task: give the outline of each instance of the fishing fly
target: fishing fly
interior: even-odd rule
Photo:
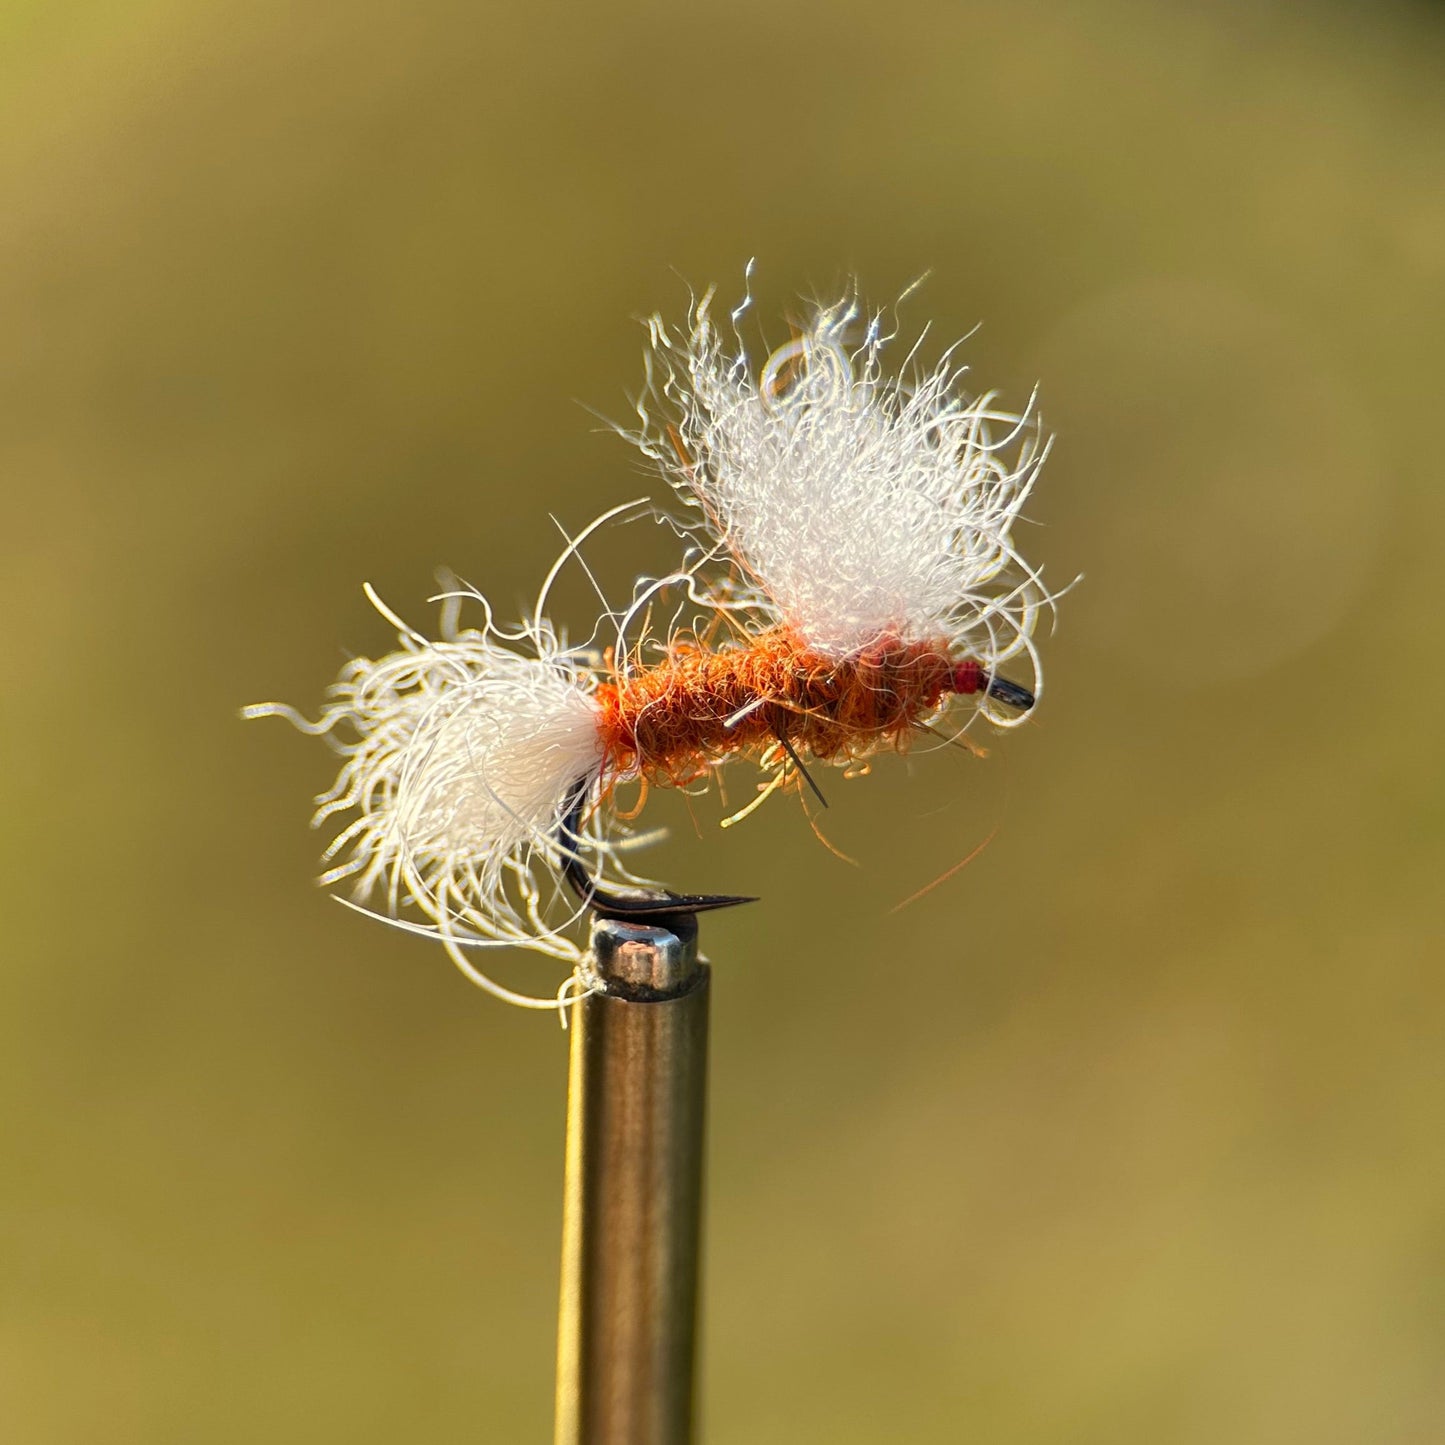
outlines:
[[[482,594],[458,583],[445,587],[438,636],[429,639],[365,590],[398,635],[396,651],[347,663],[315,722],[282,703],[252,705],[245,716],[279,715],[328,740],[343,760],[334,787],[317,799],[316,826],[342,820],[325,853],[324,884],[352,881],[352,906],[440,942],[463,973],[489,992],[524,1007],[559,1008],[594,988],[574,926],[586,911],[659,919],[749,901],[734,895],[675,894],[635,876],[625,862],[632,839],[607,808],[618,784],[696,785],[736,756],[752,758],[763,770],[757,794],[729,823],[783,789],[823,798],[813,767],[860,769],[880,750],[902,750],[924,732],[956,738],[977,716],[1006,729],[1025,719],[1043,689],[1035,625],[1054,599],[1012,535],[1048,449],[1030,403],[1017,415],[966,389],[954,346],[931,368],[918,366],[919,338],[894,372],[883,361],[897,332],[851,297],[817,309],[758,366],[749,357],[742,326],[750,298],[719,324],[710,291],[694,302],[680,330],[652,318],[636,426],[621,430],[669,484],[675,504],[665,514],[685,544],[677,571],[639,582],[627,607],[608,614],[587,644],[573,647],[547,619],[549,593],[560,570],[598,529],[632,509],[613,508],[570,542],[544,581],[529,619],[503,627]],[[501,986],[476,964],[483,949],[527,947],[573,965],[556,996],[535,998]]]

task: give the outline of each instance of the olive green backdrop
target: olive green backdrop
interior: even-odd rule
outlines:
[[[274,723],[240,724],[239,704],[279,697],[312,709],[345,653],[388,644],[361,582],[423,624],[435,566],[450,563],[514,617],[560,546],[549,511],[570,527],[657,485],[587,409],[622,418],[641,376],[639,315],[683,312],[686,280],[738,295],[749,255],[767,320],[855,275],[879,302],[933,272],[904,315],[943,342],[984,323],[965,351],[979,381],[1022,403],[1036,379],[1056,441],[1027,541],[1057,582],[1087,574],[1061,606],[1038,717],[978,761],[951,750],[883,760],[867,780],[829,782],[828,835],[860,868],[827,853],[791,798],[722,833],[718,801],[654,797],[645,816],[674,830],[645,865],[678,886],[765,895],[704,929],[717,968],[704,1418],[712,1445],[877,1441],[1281,1445],[1445,1439],[1445,977],[1442,972],[1441,400],[1445,327],[1445,16],[1427,4],[965,3],[476,5],[30,3],[0,11],[0,572],[4,808],[0,836],[0,1412],[16,1445],[543,1441],[549,1434],[566,1041],[554,1022],[482,998],[428,945],[356,919],[317,891],[308,797],[330,781],[326,750]],[[588,551],[609,589],[669,562],[666,538],[645,523],[606,533]],[[575,576],[557,594],[557,620],[585,632],[590,594]],[[889,910],[998,830],[982,857],[909,908]],[[556,972],[525,955],[503,965],[508,982],[551,988]]]

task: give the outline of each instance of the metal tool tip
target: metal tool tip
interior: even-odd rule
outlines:
[[[696,925],[673,919],[670,927],[598,916],[592,924],[592,955],[594,972],[607,984],[609,992],[652,998],[672,996],[690,987],[699,970]]]

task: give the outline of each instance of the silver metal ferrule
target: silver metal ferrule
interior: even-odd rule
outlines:
[[[695,926],[690,918],[674,918],[671,929],[605,919],[594,922],[591,968],[606,990],[583,998],[573,1011],[569,1080],[555,1440],[558,1445],[687,1445],[692,1439],[701,1229],[709,970],[697,960]]]

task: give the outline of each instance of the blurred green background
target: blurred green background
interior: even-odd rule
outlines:
[[[1425,4],[903,3],[534,6],[26,3],[0,13],[0,424],[5,960],[0,976],[0,1415],[13,1442],[522,1442],[549,1439],[566,1039],[548,1018],[500,1008],[469,988],[435,949],[350,916],[310,885],[321,840],[304,826],[330,757],[278,724],[240,725],[239,704],[277,696],[313,709],[345,652],[388,645],[360,583],[426,625],[434,567],[450,563],[514,617],[570,528],[655,485],[585,408],[621,418],[640,379],[641,314],[682,315],[686,279],[736,297],[749,255],[765,320],[855,274],[876,302],[933,271],[903,319],[968,342],[975,378],[1021,403],[1036,379],[1056,442],[1027,544],[1057,582],[1088,574],[1062,605],[1039,716],[978,762],[953,751],[883,761],[866,781],[831,783],[827,833],[861,868],[826,853],[791,800],[721,833],[719,804],[653,797],[647,816],[675,832],[644,864],[675,884],[766,896],[705,928],[716,972],[704,1422],[713,1445],[878,1442],[1433,1442],[1445,1438],[1445,1064],[1439,412],[1445,360],[1445,14]],[[600,537],[588,554],[615,590],[670,556],[645,524]],[[997,831],[978,861],[899,914],[888,910]],[[594,614],[576,577],[558,594],[557,620],[585,632]],[[521,956],[507,981],[551,988],[549,964]]]

